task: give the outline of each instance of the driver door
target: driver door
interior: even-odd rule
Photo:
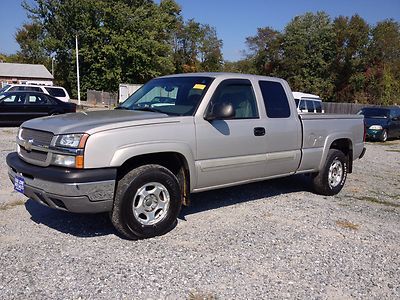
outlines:
[[[260,119],[258,106],[251,82],[243,79],[230,79],[224,81],[220,84],[215,92],[210,104],[209,108],[219,102],[230,102],[235,110],[235,115],[232,119],[228,119],[208,121],[202,118],[196,120],[197,156],[196,165],[198,177],[196,189],[200,190],[206,188],[218,186],[222,186],[253,179],[263,177],[265,173],[266,163],[266,146],[264,122]]]

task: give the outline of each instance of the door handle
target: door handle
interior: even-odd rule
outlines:
[[[254,129],[254,135],[257,136],[264,136],[266,132],[265,129],[266,128],[261,127],[257,127],[255,128]]]

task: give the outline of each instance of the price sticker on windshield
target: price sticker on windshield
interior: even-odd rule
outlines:
[[[206,85],[202,84],[195,84],[193,88],[193,89],[197,89],[201,90],[205,89]]]

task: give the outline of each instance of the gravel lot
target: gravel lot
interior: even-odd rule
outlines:
[[[334,198],[315,195],[310,191],[308,178],[298,176],[194,195],[191,207],[183,209],[177,227],[165,236],[135,242],[124,240],[117,236],[106,214],[94,215],[81,215],[52,210],[41,206],[13,192],[7,176],[5,157],[14,147],[15,128],[0,128],[0,257],[0,299],[40,299],[44,298],[93,299],[256,299],[276,298],[363,299],[400,299],[400,141],[391,141],[385,144],[369,143],[365,158],[355,162],[354,173],[350,174],[344,190]]]

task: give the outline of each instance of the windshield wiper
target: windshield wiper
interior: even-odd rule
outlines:
[[[152,107],[136,107],[138,108],[133,108],[133,110],[142,111],[146,111],[160,113],[166,114],[165,113],[159,110]]]

